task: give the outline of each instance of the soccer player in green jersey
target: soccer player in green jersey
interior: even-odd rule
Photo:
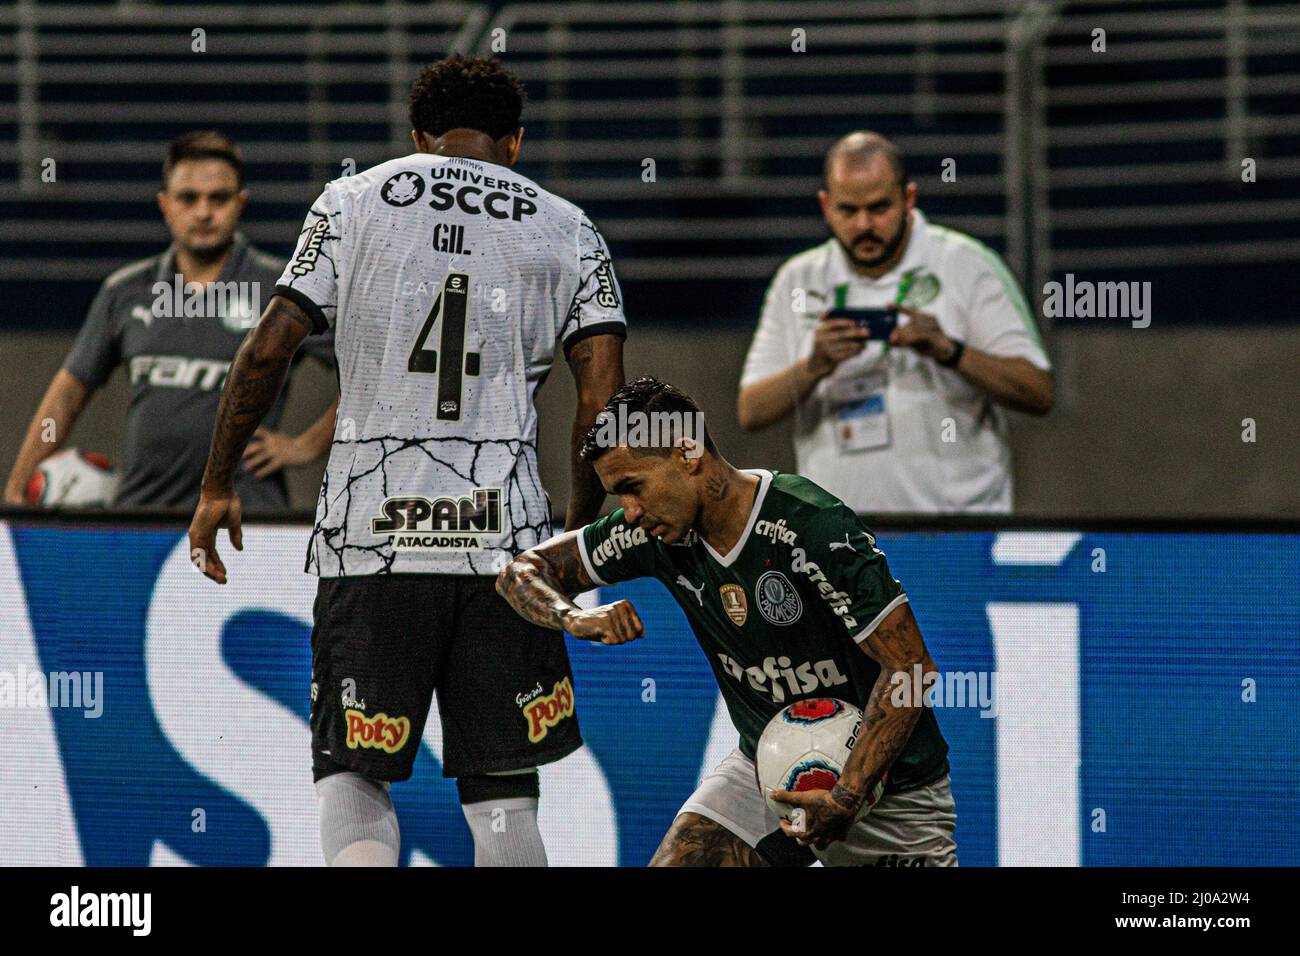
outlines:
[[[678,601],[708,659],[741,742],[683,805],[650,865],[786,865],[811,863],[810,851],[826,865],[956,865],[955,816],[945,741],[921,694],[895,695],[899,680],[914,681],[937,671],[900,584],[892,576],[873,535],[842,502],[802,476],[735,467],[720,455],[694,402],[674,386],[644,377],[619,388],[588,435],[582,454],[622,506],[609,515],[521,553],[500,572],[496,588],[524,618],[582,639],[617,645],[644,636],[642,621],[627,600],[584,611],[570,599],[586,590],[640,577],[657,577]],[[797,699],[835,697],[862,708],[865,723],[837,785],[831,791],[777,792],[773,798],[803,812],[778,820],[758,787],[753,762],[757,741],[769,719]]]

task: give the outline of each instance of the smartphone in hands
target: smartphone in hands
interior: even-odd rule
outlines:
[[[868,330],[868,340],[886,341],[898,325],[898,308],[833,308],[828,314],[827,318],[846,319],[853,321],[861,328]]]

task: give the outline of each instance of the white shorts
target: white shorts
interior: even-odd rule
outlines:
[[[957,866],[956,845],[953,838],[956,816],[949,776],[911,791],[885,794],[873,808],[850,829],[846,839],[831,844],[825,851],[812,850],[825,866]],[[680,813],[695,813],[713,820],[753,847],[779,827],[779,819],[769,808],[758,785],[753,762],[738,750],[733,750],[701,784],[680,809]]]

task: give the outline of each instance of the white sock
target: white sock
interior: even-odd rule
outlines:
[[[546,851],[537,824],[538,799],[533,797],[515,797],[496,800],[490,800],[462,806],[474,840],[475,848],[475,866],[547,867]]]
[[[394,848],[382,842],[369,840],[360,840],[347,845],[337,853],[330,865],[334,867],[397,867],[398,857]]]
[[[397,866],[400,852],[400,834],[387,783],[373,780],[355,772],[339,772],[316,781],[320,818],[322,851],[328,866]]]

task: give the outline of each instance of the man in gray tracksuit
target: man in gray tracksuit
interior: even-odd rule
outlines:
[[[31,424],[5,490],[6,503],[20,503],[26,482],[39,463],[60,447],[89,398],[121,364],[126,369],[131,393],[114,507],[193,509],[197,501],[218,405],[228,369],[246,333],[259,320],[284,264],[249,244],[237,228],[248,194],[242,184],[242,161],[237,147],[218,132],[197,132],[181,137],[169,146],[159,204],[174,241],[163,253],[123,267],[104,280],[68,358],[55,376]],[[328,450],[334,430],[334,405],[304,434],[292,439],[275,431],[284,405],[283,392],[237,473],[236,484],[247,512],[284,512],[289,503],[281,467],[313,460]],[[325,338],[303,351],[333,368],[333,339]]]

